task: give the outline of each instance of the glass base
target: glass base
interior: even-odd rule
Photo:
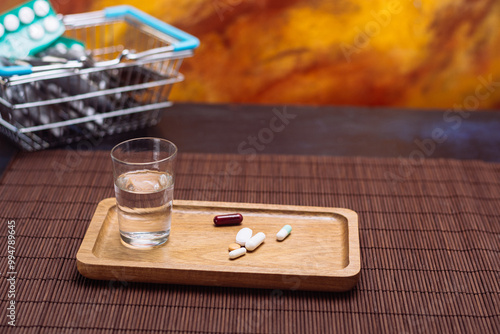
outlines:
[[[166,243],[170,234],[170,230],[166,231],[158,232],[139,232],[129,233],[120,231],[121,241],[124,245],[130,248],[139,249],[148,249],[160,246]]]

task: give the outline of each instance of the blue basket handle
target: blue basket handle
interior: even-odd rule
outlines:
[[[5,77],[9,77],[15,75],[22,75],[31,74],[32,72],[32,67],[29,65],[25,66],[0,66],[0,76]]]
[[[173,50],[176,51],[180,51],[193,49],[199,46],[200,42],[197,38],[183,31],[164,22],[129,5],[122,5],[118,6],[115,6],[104,9],[105,17],[108,18],[114,18],[126,16],[130,16],[151,27],[180,41],[172,44]]]
[[[130,16],[143,23],[157,30],[178,40],[178,42],[172,44],[173,51],[179,51],[190,50],[198,47],[200,43],[197,38],[156,18],[137,9],[131,6],[125,5],[121,5],[119,6],[109,7],[103,10],[106,18],[117,18],[126,16]],[[33,73],[33,68],[29,65],[25,66],[0,66],[0,77],[10,77],[14,75],[25,75]]]

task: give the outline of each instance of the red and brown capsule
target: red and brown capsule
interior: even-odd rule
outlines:
[[[216,226],[220,226],[237,225],[241,223],[243,219],[242,215],[238,213],[237,213],[232,214],[220,215],[214,217],[213,221]]]

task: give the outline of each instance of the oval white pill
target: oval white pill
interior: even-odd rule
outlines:
[[[230,252],[229,253],[229,259],[235,259],[246,254],[246,250],[243,246],[242,248],[237,249]]]
[[[245,245],[245,247],[248,251],[252,251],[259,247],[264,241],[266,237],[264,233],[262,232],[260,232],[258,233],[247,241]]]
[[[9,31],[14,31],[18,29],[20,24],[19,21],[19,20],[16,16],[12,14],[9,14],[5,16],[4,21],[3,23],[6,30]]]
[[[50,6],[49,5],[46,1],[42,0],[39,0],[34,3],[34,11],[36,15],[40,17],[44,17],[48,14],[50,10]]]
[[[0,39],[4,34],[5,30],[2,24],[0,24]]]
[[[38,40],[42,39],[45,34],[45,32],[43,28],[40,24],[34,24],[30,26],[29,25],[28,31],[30,38],[34,40]]]
[[[249,228],[243,228],[237,233],[236,238],[236,243],[240,244],[241,246],[245,246],[246,243],[252,236],[253,231]]]
[[[292,231],[292,227],[289,225],[285,225],[276,235],[277,240],[281,241],[285,239],[290,233]]]
[[[48,32],[53,32],[57,31],[60,25],[60,21],[54,17],[50,16],[50,17],[45,18],[43,23],[45,28]]]
[[[32,22],[33,22],[35,15],[32,9],[28,7],[24,7],[22,8],[21,8],[18,15],[20,20],[23,24],[29,24]]]

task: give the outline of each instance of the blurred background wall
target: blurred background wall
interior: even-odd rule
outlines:
[[[465,108],[469,110],[500,108],[500,2],[492,0],[444,0],[436,1],[414,0],[207,0],[51,0],[54,6],[60,13],[75,13],[101,9],[105,7],[120,4],[130,4],[159,18],[197,36],[202,41],[194,57],[185,61],[181,70],[186,76],[185,82],[174,86],[171,97],[176,101],[238,103],[387,106],[418,108]],[[3,0],[1,6],[2,11],[24,1]]]

